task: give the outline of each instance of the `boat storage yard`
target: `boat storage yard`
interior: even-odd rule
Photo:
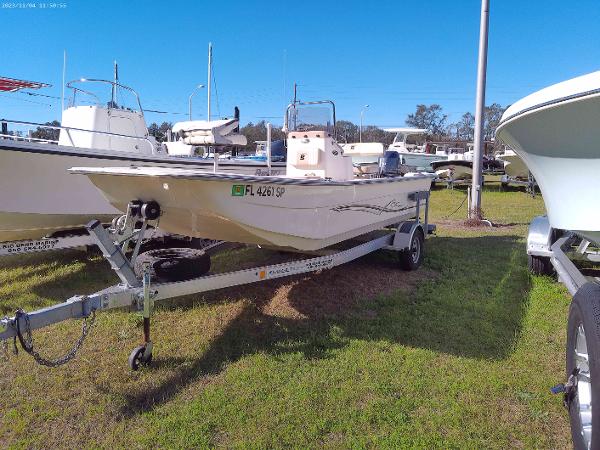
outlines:
[[[26,98],[29,103],[60,100],[60,120],[26,119],[18,107],[2,107],[0,141],[0,448],[234,448],[557,448],[600,449],[600,263],[599,161],[600,71],[541,83],[526,73],[510,73],[520,84],[511,90],[486,87],[510,106],[485,105],[487,68],[490,0],[482,0],[476,84],[472,81],[476,114],[466,113],[449,125],[438,103],[422,104],[398,126],[363,125],[364,117],[386,111],[379,123],[397,122],[399,114],[360,99],[360,126],[349,120],[347,93],[364,89],[324,83],[340,101],[319,98],[312,79],[292,85],[286,78],[297,61],[284,50],[282,119],[252,109],[275,95],[233,89],[227,76],[219,101],[212,44],[208,45],[207,81],[185,94],[187,113],[151,109],[139,91],[120,80],[117,61],[111,78],[67,78],[67,55],[64,51],[60,96],[52,96],[51,84],[0,75],[0,100]],[[207,94],[206,116],[193,109],[193,100]],[[152,113],[177,119],[150,124]]]

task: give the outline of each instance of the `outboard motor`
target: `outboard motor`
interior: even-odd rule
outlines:
[[[240,115],[240,111],[238,107],[236,106],[235,105],[234,112],[234,117],[238,122],[238,126],[233,130],[235,133],[239,133],[240,132],[239,121]]]
[[[384,153],[384,155],[379,161],[379,168],[380,176],[384,177],[391,176],[396,176],[401,174],[400,165],[401,167],[400,156],[397,151],[389,150]]]

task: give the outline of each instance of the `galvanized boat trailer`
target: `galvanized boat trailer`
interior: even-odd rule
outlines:
[[[600,448],[600,436],[596,435],[593,440],[592,427],[600,428],[600,411],[595,412],[596,419],[592,414],[592,403],[596,404],[600,396],[600,328],[600,273],[596,273],[592,265],[600,263],[600,250],[588,240],[574,232],[552,229],[546,216],[535,217],[530,225],[527,243],[528,263],[530,269],[533,273],[541,275],[556,275],[559,281],[563,283],[573,297],[569,310],[567,329],[566,360],[566,381],[552,388],[553,394],[563,394],[565,405],[570,413],[571,431],[574,447],[578,449]]]
[[[531,173],[529,172],[527,180],[518,179],[505,174],[501,178],[501,189],[507,189],[510,185],[519,186],[524,186],[526,190],[526,193],[530,194],[534,199],[536,194],[537,183],[535,179]]]
[[[14,317],[0,319],[0,343],[12,339],[15,350],[18,341],[23,349],[43,365],[54,367],[65,363],[74,357],[88,333],[97,311],[118,308],[125,308],[142,313],[144,324],[144,342],[131,352],[129,359],[130,369],[137,370],[141,364],[148,364],[152,359],[152,341],[150,335],[150,320],[156,302],[192,294],[328,269],[344,264],[380,249],[398,251],[402,268],[409,270],[415,269],[422,263],[424,238],[435,231],[435,226],[428,223],[429,205],[429,190],[412,194],[416,204],[415,219],[401,222],[387,229],[385,234],[342,251],[327,249],[313,253],[313,257],[283,263],[224,273],[205,275],[183,281],[154,283],[150,274],[150,269],[147,265],[140,274],[134,270],[143,238],[149,227],[158,225],[159,214],[156,210],[157,204],[131,202],[118,230],[120,238],[115,238],[116,229],[106,229],[97,221],[90,222],[87,226],[89,234],[119,278],[121,283],[90,295],[76,295],[59,304],[28,313],[18,309]],[[82,335],[66,355],[56,360],[45,359],[34,349],[31,331],[64,321],[68,319],[84,319]],[[223,242],[215,242],[203,250],[217,249]],[[128,259],[126,250],[132,246],[133,250]],[[421,222],[421,212],[425,218]]]

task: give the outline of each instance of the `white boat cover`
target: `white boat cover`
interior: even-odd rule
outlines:
[[[421,128],[401,127],[394,127],[392,128],[384,128],[383,130],[386,132],[394,133],[411,134],[425,134],[430,133],[428,129]]]
[[[341,146],[344,151],[344,154],[348,156],[361,155],[378,155],[383,156],[384,152],[384,148],[383,144],[374,142],[370,142],[366,143],[352,143],[342,144]]]
[[[171,131],[181,137],[184,144],[191,145],[201,145],[222,146],[231,145],[242,146],[247,144],[247,140],[245,136],[235,131],[239,126],[239,119],[227,119],[208,121],[187,121],[175,123]]]

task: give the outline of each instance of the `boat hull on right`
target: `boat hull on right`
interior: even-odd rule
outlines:
[[[600,71],[560,83],[533,94],[517,102],[505,112],[496,134],[498,138],[511,147],[520,156],[535,178],[543,195],[550,224],[554,228],[574,231],[596,243],[600,243],[600,209],[597,205],[600,192],[600,87]]]

